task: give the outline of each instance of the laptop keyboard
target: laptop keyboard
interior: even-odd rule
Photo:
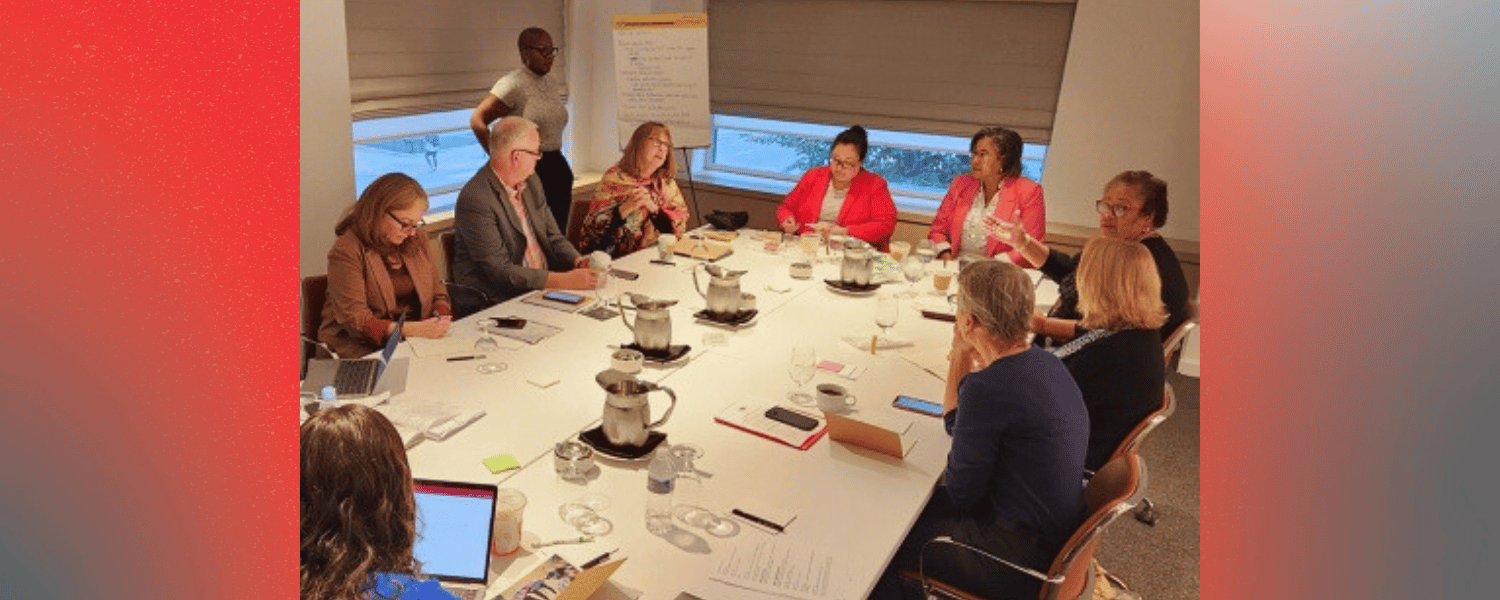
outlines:
[[[366,360],[344,361],[339,362],[334,382],[334,386],[339,395],[359,395],[368,394],[378,365],[381,361],[370,359]]]

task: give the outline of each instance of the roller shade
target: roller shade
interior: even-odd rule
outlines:
[[[868,127],[969,136],[981,125],[1001,125],[1015,130],[1028,142],[1047,143],[1050,137],[1075,9],[1072,1],[828,0],[709,0],[710,108],[716,113],[837,124],[857,123]]]
[[[352,113],[355,119],[413,114],[476,106],[500,76],[522,66],[516,44],[518,34],[527,27],[538,26],[550,32],[556,45],[565,47],[562,0],[535,1],[497,0],[345,0]],[[567,58],[566,49],[553,68],[562,69]]]

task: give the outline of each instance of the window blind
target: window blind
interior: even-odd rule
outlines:
[[[1001,125],[1015,130],[1029,143],[1049,142],[1072,25],[1075,5],[1070,1],[847,0],[709,0],[710,109],[716,113],[834,124],[858,124],[889,129],[968,136],[984,125]]]
[[[355,119],[413,114],[476,106],[501,75],[522,66],[516,44],[517,37],[524,28],[535,26],[548,30],[555,45],[564,46],[563,1],[479,0],[345,0],[352,113]],[[553,69],[562,69],[566,52],[560,56]]]

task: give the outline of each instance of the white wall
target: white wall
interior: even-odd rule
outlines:
[[[1194,0],[1132,0],[1128,2],[1080,0],[1077,7],[1044,180],[1049,221],[1095,227],[1098,221],[1093,205],[1107,180],[1124,169],[1145,169],[1168,182],[1170,207],[1168,224],[1161,230],[1165,237],[1199,241],[1199,172],[1198,63],[1199,47],[1198,2]]]
[[[343,0],[304,0],[301,4],[300,89],[300,134],[301,272],[303,276],[326,273],[326,254],[334,239],[333,228],[343,211],[354,201],[354,186],[350,93],[344,6]]]

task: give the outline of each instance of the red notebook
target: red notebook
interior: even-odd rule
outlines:
[[[827,422],[819,412],[814,412],[790,406],[751,400],[746,400],[730,405],[715,417],[716,422],[794,447],[805,451],[827,432]],[[774,406],[779,406],[784,409],[815,419],[817,425],[810,430],[802,430],[765,416],[765,412]]]

